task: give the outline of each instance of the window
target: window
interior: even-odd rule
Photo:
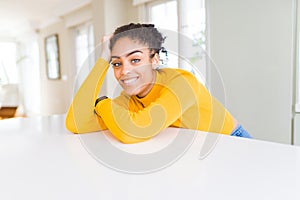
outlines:
[[[155,26],[166,30],[161,30],[161,32],[169,37],[169,39],[167,39],[165,44],[165,48],[167,48],[168,54],[166,55],[161,54],[162,65],[166,65],[169,67],[173,67],[177,68],[178,66],[178,34],[177,36],[178,28],[177,2],[176,0],[173,0],[169,1],[153,1],[155,2],[147,4],[149,15],[148,17],[150,22],[151,23],[155,24]]]
[[[149,10],[150,16],[149,14],[150,21],[156,25],[157,26],[166,29],[174,31],[177,31],[178,29],[178,22],[177,17],[178,19],[177,10],[177,1],[173,0],[169,1],[161,1],[148,4]]]
[[[205,38],[206,20],[205,1],[203,0],[183,0],[182,4],[181,5],[181,13],[180,17],[181,25],[181,33],[182,33],[193,39],[194,42],[198,45],[205,49]]]
[[[94,39],[93,28],[92,24],[85,24],[85,25],[75,28],[75,46],[76,66],[76,72],[78,73],[81,68],[86,61],[87,61],[88,66],[92,66],[94,63],[94,58],[92,55],[88,55],[94,50]]]
[[[10,83],[14,84],[19,82],[17,66],[16,65],[16,44],[13,42],[3,42],[1,43],[0,44],[0,84],[6,84]]]
[[[152,1],[146,4],[146,8],[148,15],[147,20],[163,30],[162,31],[167,37],[165,45],[168,51],[167,59],[163,57],[164,63],[168,65],[168,67],[183,68],[195,74],[201,82],[205,84],[206,78],[206,61],[207,57],[205,52],[206,46],[205,30],[206,26],[205,0],[183,0],[179,1],[173,0],[161,0],[157,1]]]
[[[201,82],[206,85],[207,69],[207,63],[208,59],[206,51],[206,34],[205,36],[206,28],[206,19],[205,0],[182,0],[180,6],[179,18],[180,24],[180,33],[190,39],[188,40],[184,37],[180,41],[180,48],[185,58],[180,63],[182,67],[194,73]],[[195,66],[197,67],[192,67],[192,65]]]

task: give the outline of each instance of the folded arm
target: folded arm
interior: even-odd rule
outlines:
[[[181,117],[186,110],[197,101],[193,89],[185,78],[178,78],[168,86],[164,87],[156,100],[142,110],[137,112],[134,112],[116,103],[110,99],[105,99],[99,102],[96,107],[96,112],[103,120],[107,126],[107,127],[117,139],[124,143],[133,143],[143,141],[149,139],[168,127]]]
[[[81,133],[92,132],[100,130],[107,129],[101,118],[97,117],[94,112],[94,104],[99,92],[106,74],[107,70],[109,66],[108,62],[101,58],[100,58],[92,69],[88,76],[80,87],[73,99],[67,114],[65,123],[68,130],[74,133]]]

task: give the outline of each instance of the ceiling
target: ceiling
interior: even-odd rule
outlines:
[[[62,16],[78,8],[91,2],[91,0],[0,0],[0,39],[3,40],[8,39],[12,39],[16,37],[26,31],[31,30],[35,30],[46,26],[58,20]]]

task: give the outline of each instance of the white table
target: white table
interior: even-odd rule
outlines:
[[[300,148],[293,146],[248,139],[233,137],[181,129],[169,128],[152,140],[143,143],[131,145],[120,144],[112,138],[109,132],[100,132],[81,135],[76,135],[67,131],[64,126],[64,115],[18,119],[9,119],[0,121],[0,199],[7,200],[13,199],[48,200],[70,199],[75,200],[90,199],[112,199],[121,200],[128,199],[132,200],[137,199],[149,200],[158,199],[217,199],[244,199],[300,199]],[[182,152],[171,164],[159,165],[168,159],[164,153],[171,153],[178,149]],[[95,155],[103,150],[112,155],[113,159],[107,162],[115,162],[112,164],[107,164],[105,159],[111,159]],[[183,146],[176,140],[179,136],[184,135],[182,144],[187,143]],[[141,159],[145,157],[145,162],[135,163],[137,157]],[[107,151],[108,143],[113,148]],[[155,153],[162,152],[162,156]],[[181,149],[186,146],[185,152]]]

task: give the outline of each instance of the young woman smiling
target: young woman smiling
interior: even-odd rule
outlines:
[[[112,36],[109,37],[103,45],[103,52],[102,57],[98,60],[88,76],[77,92],[67,114],[66,121],[66,126],[71,132],[78,133],[92,132],[107,129],[120,141],[124,143],[133,143],[145,141],[160,133],[164,129],[170,126],[175,127],[192,129],[250,138],[251,137],[224,107],[218,100],[211,96],[207,89],[200,83],[194,75],[184,70],[167,68],[158,69],[159,59],[159,53],[165,38],[162,35],[152,24],[135,24],[131,23],[120,27],[116,29]],[[123,89],[123,91],[116,99],[111,99],[105,96],[97,98],[101,86],[110,63],[113,68],[115,78]]]

